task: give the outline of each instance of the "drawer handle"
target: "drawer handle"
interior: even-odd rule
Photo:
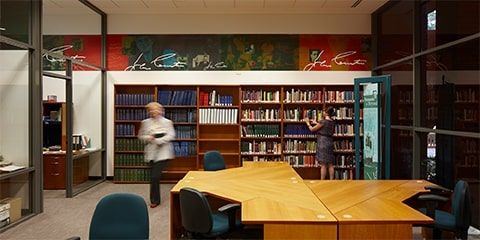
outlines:
[[[59,176],[61,174],[59,173],[52,173],[51,175],[55,176]]]
[[[57,162],[51,162],[51,165],[58,165],[59,164],[58,160]]]

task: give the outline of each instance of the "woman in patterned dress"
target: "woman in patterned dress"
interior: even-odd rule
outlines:
[[[328,166],[329,179],[332,180],[334,179],[334,164],[335,158],[333,150],[333,143],[334,123],[331,118],[335,114],[335,110],[331,107],[328,107],[323,113],[324,118],[318,122],[314,121],[310,122],[308,118],[304,119],[310,131],[317,133],[317,143],[316,162],[320,165],[321,169],[321,179],[324,180],[326,176]]]

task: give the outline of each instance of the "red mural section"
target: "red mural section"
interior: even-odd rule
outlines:
[[[101,65],[101,35],[69,35],[65,36],[61,35],[49,35],[43,37],[43,48],[57,54],[67,56],[77,60],[85,62],[91,65],[97,66]],[[64,60],[44,55],[44,70],[63,70],[65,67]],[[74,70],[93,70],[84,66],[74,65]]]
[[[125,35],[107,35],[107,53],[108,51],[107,60],[107,67],[109,71],[123,71],[128,67],[129,63],[129,56],[125,53],[123,49],[124,41],[128,41],[127,36]]]
[[[300,35],[299,42],[299,65],[297,69],[307,71],[371,71],[371,39],[370,35]]]

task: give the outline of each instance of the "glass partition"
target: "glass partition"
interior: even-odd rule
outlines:
[[[32,2],[29,0],[0,0],[0,35],[25,43],[31,43],[30,36],[30,23],[32,12]]]
[[[102,97],[101,84],[101,71],[97,71],[83,66],[74,65],[72,69],[82,69],[73,71],[72,97],[73,101],[73,148],[74,152],[73,157],[73,192],[79,191],[93,182],[102,179],[102,156],[101,152],[103,148],[102,143],[102,116],[101,101]]]
[[[8,223],[0,220],[0,229],[4,226],[17,221],[22,217],[32,213],[32,194],[30,180],[33,176],[34,172],[33,161],[30,160],[29,121],[30,117],[29,104],[29,51],[21,49],[0,43],[0,154],[0,206],[4,204],[10,204],[10,219]]]

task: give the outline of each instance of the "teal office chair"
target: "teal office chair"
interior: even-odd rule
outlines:
[[[215,171],[225,169],[225,162],[223,157],[220,152],[216,151],[207,151],[204,156],[204,170],[207,171]]]
[[[149,239],[149,220],[147,207],[143,198],[137,195],[129,193],[113,193],[102,198],[96,207],[91,221],[89,235],[89,239]]]
[[[428,186],[425,189],[430,190],[430,194],[420,195],[419,199],[426,202],[426,208],[419,209],[421,212],[434,219],[434,224],[428,227],[433,227],[433,239],[442,239],[441,231],[447,231],[454,232],[456,237],[462,239],[467,239],[468,233],[468,229],[471,223],[471,202],[468,183],[460,179],[456,184],[453,192],[453,196],[451,190],[442,187]],[[452,213],[436,209],[439,202],[448,202],[449,198],[444,195],[452,195],[451,206]]]
[[[192,188],[181,188],[179,195],[182,227],[186,230],[188,238],[200,239],[211,238],[222,236],[237,229],[241,226],[239,219],[236,218],[236,210],[240,209],[240,204],[228,204],[218,209],[218,212],[212,212],[212,211],[205,195],[197,190]]]

